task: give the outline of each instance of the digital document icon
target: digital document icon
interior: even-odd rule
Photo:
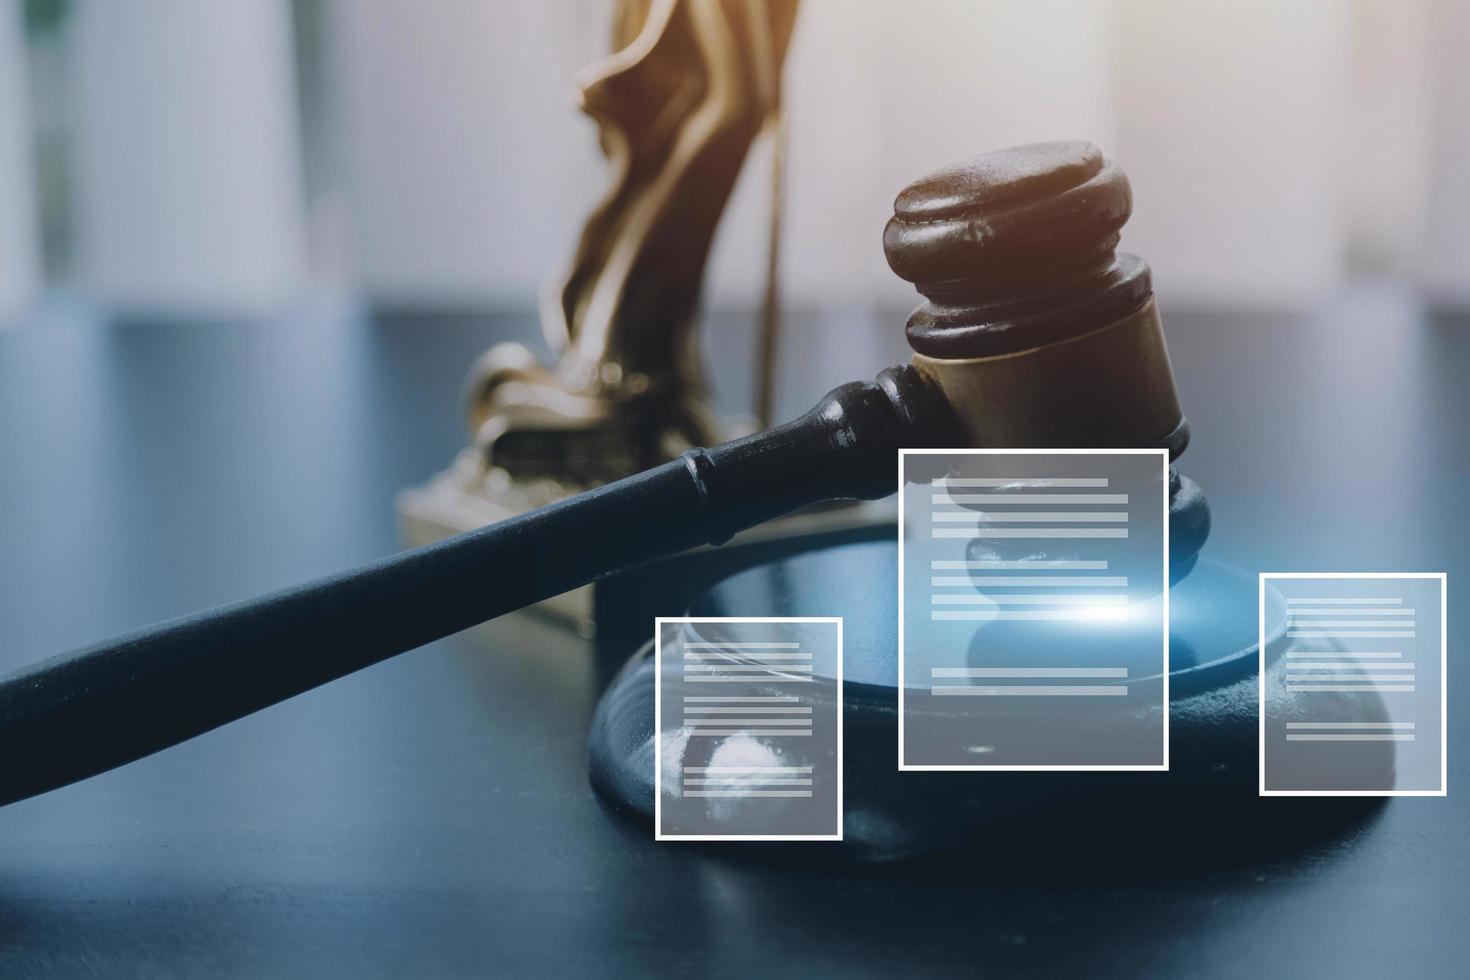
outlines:
[[[1446,576],[1441,573],[1263,573],[1260,577],[1261,636],[1260,703],[1260,795],[1444,795],[1446,791],[1445,673],[1447,646],[1445,611]],[[1286,618],[1276,637],[1265,635],[1268,604],[1285,602]]]
[[[1168,459],[1166,450],[900,450],[899,769],[1167,769],[1168,765]]]
[[[655,828],[657,840],[842,840],[842,621],[834,618],[659,618],[655,629]]]

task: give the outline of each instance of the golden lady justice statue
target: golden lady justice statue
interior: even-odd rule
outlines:
[[[542,298],[542,328],[559,359],[546,367],[524,345],[507,343],[489,349],[472,369],[467,390],[467,424],[473,441],[447,472],[399,497],[404,536],[413,546],[496,521],[670,460],[688,447],[715,444],[733,435],[713,414],[700,369],[694,326],[703,272],[714,232],[751,144],[765,131],[776,141],[767,277],[758,358],[758,423],[769,426],[777,319],[776,255],[779,232],[779,116],[781,69],[794,22],[797,0],[619,0],[614,19],[614,53],[577,76],[582,108],[599,126],[601,147],[614,169],[614,183],[585,223],[570,269]],[[584,620],[591,612],[587,596],[572,593],[551,602],[550,609]]]

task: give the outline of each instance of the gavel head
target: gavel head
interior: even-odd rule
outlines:
[[[883,235],[890,267],[925,297],[906,325],[915,371],[944,396],[962,445],[995,448],[1168,448],[1172,460],[1184,451],[1190,434],[1176,391],[1146,261],[1115,250],[1131,210],[1131,190],[1125,174],[1089,142],[1069,141],[1030,144],[992,152],[932,173],[903,189]],[[1171,469],[1170,550],[1174,578],[1188,574],[1209,531],[1209,507],[1196,484]]]
[[[1188,442],[1188,428],[1177,397],[1146,263],[1137,256],[1115,252],[1121,229],[1131,212],[1131,192],[1126,176],[1091,143],[1076,141],[1030,144],[992,152],[934,172],[903,189],[883,236],[889,266],[926,298],[906,324],[915,368],[941,390],[956,414],[966,444],[983,447],[1168,447],[1176,457]]]

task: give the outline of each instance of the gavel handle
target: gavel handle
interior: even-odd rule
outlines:
[[[953,422],[940,396],[908,367],[886,370],[875,383],[845,385],[831,392],[806,416],[768,431],[710,449],[691,450],[678,460],[512,519],[293,588],[156,625],[38,664],[0,681],[0,805],[122,765],[397,654],[648,560],[707,543],[721,543],[737,532],[821,499],[881,497],[895,490],[897,448],[945,444]]]

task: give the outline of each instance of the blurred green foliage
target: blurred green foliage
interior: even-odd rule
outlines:
[[[24,0],[24,20],[27,32],[32,36],[56,31],[65,18],[68,7],[68,0]]]

